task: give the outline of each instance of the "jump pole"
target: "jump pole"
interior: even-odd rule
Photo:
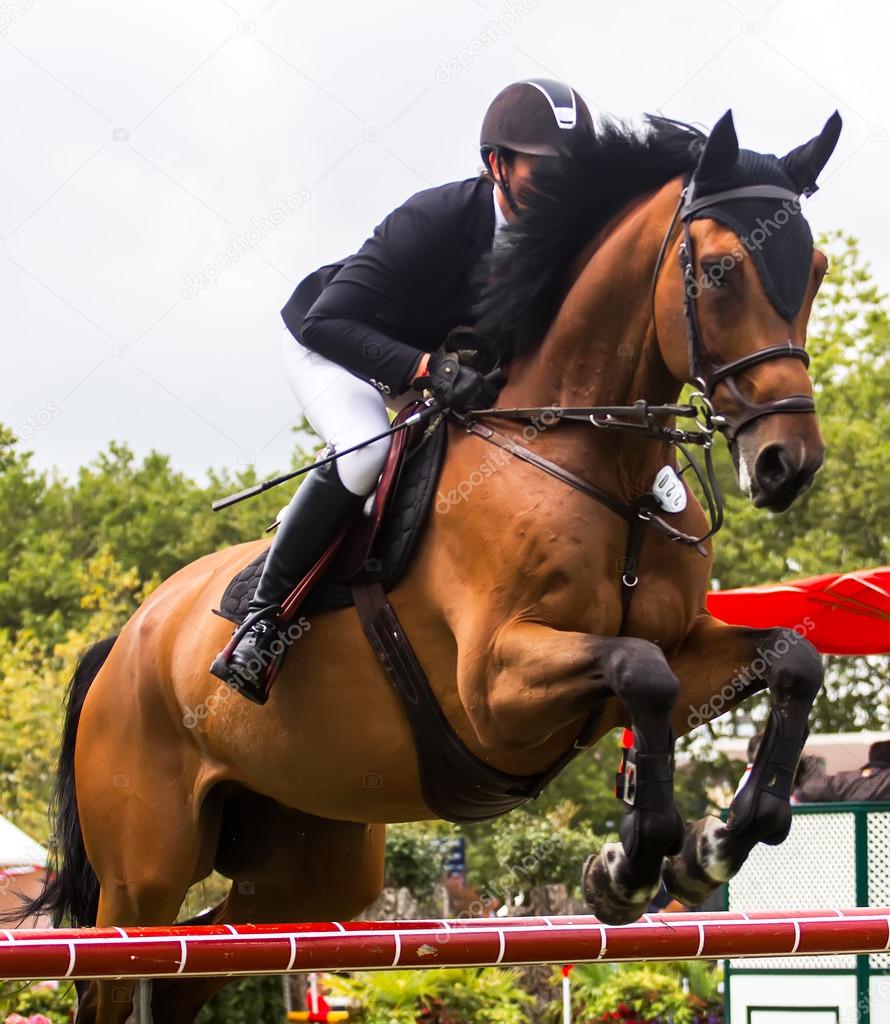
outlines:
[[[227,976],[343,971],[604,962],[671,959],[700,959],[880,952],[890,950],[890,908],[858,908],[845,910],[737,912],[647,915],[632,925],[607,926],[588,916],[268,925],[240,925],[0,931],[0,978],[10,980]]]

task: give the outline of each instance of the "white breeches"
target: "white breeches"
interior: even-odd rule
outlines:
[[[317,434],[337,451],[341,451],[384,431],[390,426],[384,397],[377,389],[340,366],[304,346],[285,328],[282,338],[282,354],[288,380],[303,414]],[[369,494],[376,485],[391,443],[388,437],[337,460],[338,472],[343,485],[355,494],[362,496]]]

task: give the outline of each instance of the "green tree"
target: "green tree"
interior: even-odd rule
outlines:
[[[435,885],[443,879],[450,844],[455,834],[454,827],[442,822],[412,822],[389,826],[386,831],[385,885],[395,887],[406,887],[420,901],[431,898]]]
[[[206,484],[199,484],[174,469],[168,457],[152,452],[139,462],[128,447],[114,442],[71,481],[34,467],[32,454],[22,448],[10,431],[0,425],[0,699],[5,712],[0,718],[0,799],[4,813],[42,841],[48,836],[46,809],[52,785],[67,683],[80,655],[89,644],[120,629],[156,583],[207,552],[260,536],[293,489],[281,488],[216,514],[211,511],[212,499],[257,483],[252,467],[237,474],[211,473]],[[310,453],[297,445],[293,464],[305,464]]]

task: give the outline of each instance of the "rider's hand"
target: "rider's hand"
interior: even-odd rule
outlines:
[[[456,352],[439,351],[430,354],[425,373],[415,379],[412,386],[419,391],[429,391],[442,406],[458,411],[489,407],[496,397],[499,389],[499,383],[472,367],[462,364]]]

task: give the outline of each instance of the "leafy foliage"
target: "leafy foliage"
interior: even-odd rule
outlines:
[[[83,566],[101,552],[107,552],[124,571],[133,572],[143,586],[151,586],[206,553],[259,536],[289,495],[285,489],[274,490],[215,515],[209,508],[213,499],[228,492],[242,489],[258,482],[252,466],[236,474],[210,472],[207,485],[199,484],[173,468],[169,457],[153,451],[138,463],[130,447],[113,442],[71,482],[34,469],[31,453],[19,449],[11,432],[0,427],[0,628],[14,630],[38,622],[40,636],[48,643],[62,639],[67,631],[84,625],[91,609],[81,605]],[[295,452],[295,464],[305,464],[309,453],[299,446]]]
[[[32,985],[20,982],[0,982],[0,1019],[5,1019],[7,1015],[17,1013],[26,1018],[33,1015],[42,1014],[54,1024],[69,1024],[76,1002],[75,990],[73,983],[59,983],[51,982]]]
[[[571,823],[579,809],[569,802],[565,802],[544,815],[521,812],[508,816],[499,824],[494,841],[494,852],[504,872],[499,882],[508,889],[527,893],[533,886],[545,884],[565,884],[571,889],[577,886],[579,878],[579,867],[588,855],[599,850],[602,842],[587,822]]]
[[[669,1024],[695,1024],[700,1021],[714,1021],[722,1019],[722,1009],[716,991],[717,975],[712,965],[705,965],[710,977],[705,982],[704,971],[695,972],[697,981],[708,990],[705,999],[693,990],[682,964],[635,963],[618,965],[580,965],[572,971],[572,996],[574,1019],[592,1024]],[[558,1021],[557,1007],[551,1008],[551,1020]],[[684,990],[684,978],[690,991]]]
[[[209,509],[213,498],[256,482],[252,467],[235,476],[211,473],[203,486],[174,470],[168,457],[152,452],[139,464],[128,446],[114,443],[71,482],[35,470],[30,453],[19,449],[12,433],[0,425],[0,697],[7,712],[0,719],[0,806],[18,825],[44,842],[48,835],[46,811],[57,750],[65,688],[81,651],[93,642],[119,630],[139,604],[162,579],[208,551],[258,537],[286,498],[280,491],[268,493],[216,517]],[[305,463],[309,453],[297,447],[294,462]]]
[[[388,827],[386,837],[386,866],[385,885],[408,888],[416,898],[421,899],[429,895],[435,885],[443,876],[449,845],[448,840],[454,831],[444,823],[405,823]]]
[[[255,1024],[259,1021],[273,1021],[284,1020],[285,1014],[282,977],[276,976],[238,978],[220,991],[213,998],[202,1010],[196,1020],[196,1024]]]
[[[468,968],[431,971],[401,971],[357,974],[349,978],[331,978],[331,990],[354,1000],[356,1005],[349,1017],[360,1024],[459,1024],[472,1020],[475,1024],[525,1024],[532,999],[518,984],[518,972],[493,968],[477,969]]]
[[[217,994],[200,1013],[195,1024],[254,1024],[258,1021],[284,1020],[283,982],[277,975],[252,978],[237,978]],[[32,986],[18,982],[0,982],[0,1019],[15,1012],[25,1017],[36,1014],[43,1014],[54,1024],[69,1024],[76,1005],[76,996],[74,985],[70,983],[42,983]]]

